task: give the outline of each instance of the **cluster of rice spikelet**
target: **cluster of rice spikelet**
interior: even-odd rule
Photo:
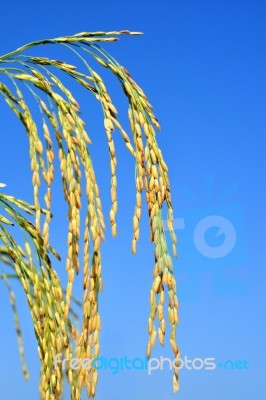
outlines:
[[[151,309],[148,324],[147,354],[149,358],[158,334],[159,342],[163,345],[167,326],[165,312],[165,291],[168,295],[168,318],[170,326],[170,340],[175,358],[179,356],[176,340],[176,327],[178,323],[178,305],[172,261],[168,248],[163,225],[163,205],[167,207],[168,228],[172,239],[172,252],[176,256],[176,239],[173,227],[173,211],[169,184],[168,169],[156,140],[156,129],[161,129],[144,92],[131,77],[130,73],[100,46],[98,42],[114,42],[120,34],[140,34],[137,32],[122,31],[118,32],[84,32],[71,36],[33,42],[15,51],[0,57],[0,73],[5,74],[5,81],[0,82],[0,93],[24,126],[28,136],[34,198],[34,207],[8,197],[8,202],[28,212],[35,212],[35,226],[19,216],[19,223],[28,233],[40,258],[40,269],[36,267],[33,261],[31,246],[26,241],[25,252],[17,246],[4,226],[8,222],[0,216],[0,238],[6,248],[26,294],[31,312],[42,365],[40,389],[41,399],[59,399],[63,391],[62,369],[52,366],[54,356],[58,353],[64,353],[66,357],[95,358],[100,354],[99,335],[101,323],[98,305],[98,296],[103,287],[101,272],[101,245],[104,238],[105,224],[98,187],[89,149],[91,142],[80,114],[79,105],[71,92],[58,77],[57,72],[64,73],[86,89],[101,103],[103,114],[103,127],[106,133],[110,158],[111,180],[111,197],[110,222],[113,236],[117,235],[116,215],[118,207],[116,167],[117,163],[113,133],[116,128],[121,133],[127,148],[136,161],[136,204],[133,219],[132,251],[135,255],[140,233],[140,221],[142,209],[142,191],[146,195],[155,262],[150,300]],[[68,281],[65,296],[62,290],[58,277],[50,262],[48,255],[49,250],[56,254],[49,244],[49,232],[52,204],[52,186],[54,179],[54,159],[58,154],[64,195],[68,208],[68,225],[66,270],[68,275]],[[110,70],[118,79],[128,100],[128,115],[131,132],[130,136],[118,120],[117,110],[102,78],[87,62],[88,56],[93,58],[100,66]],[[82,61],[85,72],[65,62],[44,57],[32,57],[24,52],[36,45],[58,44],[65,47]],[[96,368],[77,372],[68,369],[67,374],[71,389],[71,398],[77,400],[81,398],[81,391],[85,387],[89,397],[94,397],[98,378]],[[81,333],[76,333],[69,319],[74,279],[80,270],[81,262],[83,271],[83,317]],[[42,120],[42,127],[35,123],[23,91],[29,91],[38,104]],[[87,197],[85,227],[83,233],[81,227],[81,203],[82,189]],[[45,185],[44,212],[40,193],[40,185]],[[176,369],[173,379],[174,391],[178,390],[178,377]],[[82,264],[80,254],[80,244],[84,240]],[[71,337],[76,342],[75,346],[70,345]],[[8,285],[8,275],[4,280]],[[84,178],[85,188],[81,187]],[[156,326],[156,317],[158,321],[158,330]]]
[[[62,390],[62,368],[53,369],[55,355],[59,352],[68,354],[70,347],[70,343],[73,327],[69,319],[64,319],[65,303],[60,282],[55,270],[52,267],[48,252],[52,252],[59,259],[57,253],[49,245],[45,245],[43,239],[34,225],[18,211],[22,211],[32,214],[35,208],[22,201],[0,193],[0,207],[8,217],[0,214],[0,238],[2,245],[0,249],[0,260],[13,269],[16,277],[20,282],[25,292],[32,318],[36,337],[38,342],[38,349],[42,367],[40,387],[41,399],[58,399]],[[4,272],[3,277],[10,294],[10,301],[14,312],[16,328],[18,335],[19,348],[22,361],[24,376],[29,377],[25,364],[21,333],[16,309],[15,298],[9,283],[9,276]],[[24,249],[18,244],[10,232],[10,226],[16,225],[21,228],[26,238]],[[40,261],[38,266],[35,261],[36,257]]]

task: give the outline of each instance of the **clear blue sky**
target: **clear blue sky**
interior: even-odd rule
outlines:
[[[144,37],[123,37],[120,42],[106,46],[131,72],[136,81],[143,87],[154,107],[162,126],[158,140],[169,166],[179,243],[179,258],[174,262],[180,302],[180,324],[178,338],[182,357],[214,357],[218,363],[241,360],[248,363],[249,369],[226,369],[219,367],[213,371],[180,371],[180,392],[174,396],[171,383],[172,375],[168,370],[156,371],[149,377],[145,371],[122,371],[114,376],[109,370],[100,372],[97,400],[173,400],[239,400],[262,400],[266,399],[265,368],[265,225],[265,163],[265,2],[256,0],[192,1],[105,1],[100,2],[48,0],[44,2],[3,2],[0,7],[1,17],[0,31],[1,39],[0,54],[5,53],[33,40],[72,34],[82,31],[130,29],[144,31]],[[103,323],[101,354],[107,357],[144,357],[147,338],[148,303],[153,261],[146,216],[142,220],[141,242],[138,247],[138,255],[133,257],[130,250],[132,213],[134,208],[134,165],[120,143],[118,156],[119,192],[118,237],[112,241],[109,230],[103,252],[103,275],[105,287],[100,303]],[[0,299],[0,366],[1,400],[11,400],[19,398],[38,399],[38,362],[35,340],[22,293],[18,292],[19,306],[31,379],[27,384],[23,382],[11,312],[8,308],[5,287],[1,284]],[[32,196],[25,133],[1,100],[1,115],[0,182],[8,183],[8,193],[30,200]],[[107,153],[99,121],[91,125],[91,119],[101,116],[87,102],[88,97],[82,92],[80,100],[94,140],[92,147],[106,213],[110,204]],[[65,223],[59,191],[55,191],[54,214],[59,213],[54,222],[53,244],[64,256]],[[123,97],[117,94],[118,86],[110,80],[110,90],[123,115]],[[157,345],[154,355],[172,356],[168,346],[163,349]],[[57,264],[60,274],[64,277],[64,264]],[[38,54],[47,52],[44,47]]]

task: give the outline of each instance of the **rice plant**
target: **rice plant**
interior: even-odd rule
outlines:
[[[173,214],[168,169],[156,139],[156,130],[160,130],[160,125],[144,92],[133,79],[127,70],[105,50],[104,43],[117,41],[120,35],[139,35],[139,32],[120,31],[116,32],[83,32],[73,35],[33,42],[0,57],[0,74],[6,78],[0,80],[0,93],[23,126],[28,138],[31,164],[34,205],[5,194],[7,190],[0,183],[0,260],[2,264],[1,277],[8,290],[13,311],[24,375],[28,375],[24,359],[24,353],[14,294],[11,285],[12,279],[19,279],[26,296],[32,318],[41,365],[40,398],[44,400],[62,399],[64,372],[59,364],[55,369],[53,364],[55,355],[61,353],[66,357],[88,358],[93,359],[98,357],[100,351],[99,334],[101,327],[100,311],[98,305],[99,294],[103,287],[102,280],[101,246],[105,233],[105,221],[102,209],[101,198],[90,152],[91,141],[82,118],[79,104],[71,90],[65,84],[61,76],[67,76],[86,89],[98,102],[103,114],[103,124],[109,149],[111,177],[110,193],[112,202],[109,217],[113,237],[117,234],[116,214],[118,209],[116,168],[117,162],[114,131],[120,132],[127,148],[136,165],[135,171],[136,201],[133,223],[132,251],[135,255],[140,232],[139,226],[142,209],[142,195],[144,191],[148,208],[151,240],[154,244],[153,279],[150,295],[150,314],[148,318],[148,340],[146,353],[149,358],[157,338],[163,346],[168,325],[174,357],[180,357],[176,341],[176,327],[178,323],[178,304],[172,260],[165,235],[164,219],[166,219],[172,242],[172,254],[176,256],[176,238],[173,227]],[[65,262],[68,281],[65,290],[62,285],[53,265],[52,257],[60,258],[50,243],[49,234],[52,217],[52,197],[56,157],[59,161],[63,194],[68,207],[68,232],[66,244],[68,250]],[[81,392],[85,387],[88,397],[95,397],[98,376],[97,369],[92,368],[76,371],[68,368],[65,373],[71,389],[71,398],[77,400],[81,398]],[[117,111],[100,72],[104,68],[109,70],[118,80],[127,99],[130,133],[125,130],[118,118]],[[62,46],[75,55],[83,65],[84,70],[63,61],[28,54],[29,49],[49,45]],[[83,276],[83,296],[80,300],[83,315],[80,330],[74,322],[72,306],[73,300],[72,289],[75,276],[81,269]],[[20,246],[12,234],[14,224],[23,231],[24,246]],[[39,113],[38,118],[33,114],[27,98],[29,92],[37,102]],[[86,193],[86,220],[81,222],[82,192]],[[173,388],[176,392],[179,386],[177,369],[174,370]],[[165,314],[165,294],[168,295],[168,324]],[[96,62],[99,67],[96,72],[93,66]],[[167,211],[167,215],[163,215],[163,206]],[[41,193],[41,185],[44,190],[44,199]]]

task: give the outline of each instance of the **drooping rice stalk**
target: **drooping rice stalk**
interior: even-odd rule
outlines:
[[[5,273],[1,275],[7,286],[10,296],[11,305],[14,313],[16,330],[18,334],[19,347],[25,378],[28,374],[24,359],[24,354],[14,295],[10,285],[9,280],[15,276],[20,282],[25,292],[32,318],[36,337],[38,342],[38,349],[43,371],[41,378],[41,398],[55,398],[56,393],[60,394],[62,390],[62,368],[55,370],[53,366],[55,355],[59,352],[70,352],[70,339],[74,329],[69,319],[64,319],[65,305],[61,285],[55,270],[52,268],[49,253],[53,253],[58,259],[59,257],[55,251],[50,245],[45,245],[43,239],[33,224],[19,212],[23,211],[31,215],[34,208],[25,202],[0,193],[0,260],[13,269],[13,275]],[[14,225],[18,226],[23,234],[24,240],[24,250],[10,232]]]
[[[165,291],[168,295],[168,319],[170,326],[170,341],[175,358],[180,355],[176,342],[176,327],[178,323],[178,305],[172,261],[165,236],[163,221],[163,208],[166,204],[168,227],[172,240],[173,254],[176,255],[176,238],[173,227],[173,212],[167,167],[156,139],[156,129],[161,129],[144,92],[132,78],[128,71],[102,48],[99,43],[116,41],[118,35],[125,34],[133,35],[139,32],[120,31],[116,32],[86,32],[54,39],[36,41],[0,57],[0,73],[6,75],[5,83],[0,81],[0,93],[24,126],[28,137],[34,199],[35,222],[36,228],[19,217],[19,225],[28,232],[34,243],[40,259],[39,271],[34,266],[31,249],[26,241],[26,252],[21,252],[4,226],[8,222],[0,217],[0,238],[7,249],[13,246],[10,254],[17,274],[25,291],[31,311],[42,362],[40,398],[47,400],[60,398],[62,391],[62,371],[53,369],[51,362],[56,353],[64,352],[68,358],[72,353],[69,336],[73,328],[68,318],[71,307],[73,281],[80,268],[80,242],[84,239],[83,262],[83,318],[82,329],[76,341],[75,355],[79,358],[96,358],[99,353],[99,334],[101,323],[98,305],[98,296],[102,288],[101,265],[101,244],[104,237],[105,224],[98,187],[89,148],[91,143],[80,113],[79,105],[72,93],[59,78],[63,73],[72,78],[91,93],[100,102],[103,112],[103,123],[109,148],[111,176],[111,198],[110,221],[113,237],[117,234],[116,216],[118,205],[116,191],[117,187],[115,142],[113,134],[115,129],[121,133],[126,146],[136,163],[136,204],[133,220],[132,251],[135,255],[140,230],[139,225],[142,209],[142,192],[145,191],[150,221],[151,240],[154,244],[154,268],[150,302],[151,309],[148,324],[149,336],[146,355],[150,357],[158,333],[159,342],[163,345],[166,331],[165,302]],[[59,157],[64,196],[68,206],[68,235],[67,239],[68,253],[66,263],[68,282],[65,297],[56,273],[52,267],[48,256],[52,203],[52,184],[54,180],[54,158]],[[127,133],[119,121],[117,111],[100,73],[95,71],[89,63],[89,59],[96,60],[100,67],[110,70],[119,81],[128,100],[128,112],[131,134]],[[34,47],[48,44],[63,45],[83,62],[85,72],[80,71],[74,66],[62,61],[28,55],[25,51]],[[68,379],[71,386],[71,399],[80,399],[81,391],[85,385],[89,397],[94,397],[97,383],[97,370],[92,368],[77,374],[68,369]],[[29,90],[37,101],[43,122],[41,127],[36,123],[24,94]],[[82,189],[87,197],[85,229],[81,231],[81,199]],[[46,187],[44,221],[41,217],[42,201],[39,191],[41,184]],[[8,204],[13,203],[18,207],[29,210],[29,205],[8,197]],[[178,390],[178,377],[176,368],[173,379],[174,391]],[[156,317],[159,322],[158,332],[155,326]],[[85,183],[84,190],[81,181],[84,177]],[[8,213],[14,218],[14,214],[8,209]]]

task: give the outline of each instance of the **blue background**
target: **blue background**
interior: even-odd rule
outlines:
[[[122,371],[115,375],[109,370],[100,371],[97,400],[147,399],[162,400],[249,399],[262,400],[266,399],[265,365],[265,196],[265,2],[253,0],[195,1],[105,1],[100,2],[48,0],[44,2],[3,2],[0,7],[1,55],[31,41],[86,31],[131,29],[145,32],[143,37],[124,37],[117,43],[106,44],[105,48],[127,67],[152,102],[162,127],[158,140],[169,166],[176,218],[184,219],[185,229],[177,229],[179,258],[174,262],[180,302],[180,325],[177,335],[182,357],[214,357],[219,364],[229,360],[247,360],[250,369],[233,370],[219,367],[213,371],[190,371],[183,369],[180,373],[180,391],[175,396],[172,392],[172,373],[166,369],[147,375],[146,371]],[[103,247],[103,269],[104,291],[101,295],[100,306],[102,317],[101,354],[107,357],[143,357],[145,353],[149,307],[149,292],[152,281],[153,259],[146,214],[142,218],[141,237],[136,257],[131,256],[132,218],[134,207],[134,164],[117,133],[118,157],[118,193],[119,197],[118,238],[112,239],[108,225],[106,242]],[[25,384],[22,376],[12,316],[5,287],[1,283],[0,302],[0,368],[1,400],[23,398],[38,399],[38,361],[35,338],[23,294],[15,283],[31,380]],[[8,184],[7,193],[32,201],[32,192],[26,136],[23,129],[1,99],[1,116],[0,181]],[[230,253],[220,259],[210,259],[198,251],[193,240],[194,228],[201,219],[213,215],[222,215],[233,224],[236,234],[236,244]],[[91,101],[89,95],[75,87],[93,143],[91,149],[108,222],[109,188],[108,153],[98,105]],[[54,217],[52,243],[65,256],[66,214],[60,190],[54,187]],[[125,123],[126,103],[116,81],[107,76],[108,87]],[[222,246],[226,231],[217,236],[217,226],[205,233],[209,246]],[[61,56],[76,63],[72,55],[61,50],[31,49],[30,54]],[[163,349],[156,345],[154,356],[172,357],[168,344]],[[56,267],[65,283],[64,265],[57,263]],[[80,281],[76,281],[75,294],[81,296]]]

